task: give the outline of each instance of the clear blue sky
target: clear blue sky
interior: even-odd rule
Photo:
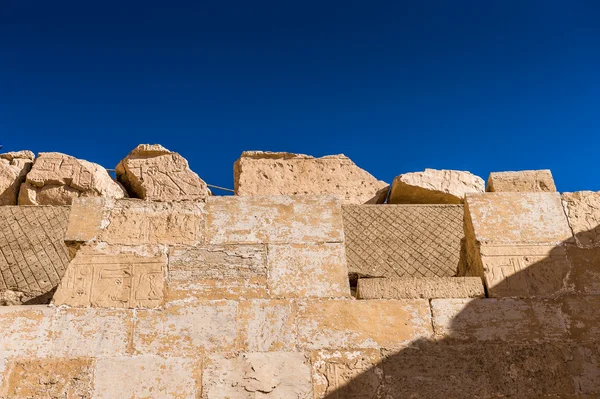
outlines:
[[[396,174],[430,168],[469,170],[487,179],[489,171],[552,168],[559,191],[600,190],[600,3],[596,0],[546,1],[285,1],[82,1],[0,0],[0,141],[6,150],[61,151],[111,168],[139,143],[159,143],[186,156],[194,170],[209,183],[232,187],[232,165],[242,151],[254,149],[307,153],[318,156],[343,152],[380,179],[390,182]]]

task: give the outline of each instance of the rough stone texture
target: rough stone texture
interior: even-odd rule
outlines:
[[[293,399],[311,399],[313,395],[311,383],[311,371],[307,360],[302,353],[284,352],[271,352],[267,353],[243,353],[236,357],[228,358],[219,354],[210,356],[207,360],[203,375],[203,399],[219,399],[223,398],[238,399],[268,398]]]
[[[195,173],[189,167],[187,160],[177,153],[168,150],[160,145],[140,144],[125,157],[116,167],[117,179],[127,190],[131,197],[154,201],[178,201],[185,200],[204,201],[211,194],[205,182]]]
[[[95,379],[96,394],[93,398],[102,399],[137,398],[168,399],[195,399],[200,397],[199,380],[199,371],[200,365],[190,359],[176,358],[163,358],[155,356],[137,356],[135,357],[123,357],[103,358],[97,359]]]
[[[364,349],[362,350],[338,351],[327,350],[315,351],[311,354],[313,389],[314,389],[314,399],[337,398],[352,399],[383,398],[384,385],[380,351],[372,349]]]
[[[357,295],[358,299],[401,299],[424,298],[467,298],[484,297],[485,295],[483,284],[480,277],[439,277],[417,278],[404,277],[406,278],[363,278],[358,280]]]
[[[600,295],[600,248],[581,248],[569,247],[567,250],[567,256],[572,268],[569,277],[569,285],[574,287],[575,291],[582,294],[589,295]]]
[[[564,315],[565,323],[568,327],[570,338],[575,342],[589,342],[597,345],[600,340],[600,296],[583,296],[571,295],[565,297],[560,303],[562,311]]]
[[[30,151],[20,151],[0,154],[0,206],[5,205],[16,205],[18,200],[18,195],[21,184],[25,181],[26,175],[30,170],[34,159],[34,154]]]
[[[45,153],[41,152],[38,156],[20,189],[18,201],[19,205],[70,205],[74,198],[94,196],[99,196],[113,198],[122,198],[126,196],[124,189],[112,179],[106,170],[100,165],[59,153],[51,152]]]
[[[17,399],[40,398],[59,399],[63,398],[72,399],[78,398],[83,399],[91,399],[94,391],[93,375],[94,369],[94,360],[85,358],[65,359],[57,358],[53,359],[22,359],[9,361],[6,379],[0,389],[0,397],[5,398]]]
[[[315,350],[333,348],[363,348],[396,347],[403,346],[415,339],[432,336],[432,330],[428,300],[410,300],[398,301],[376,300],[363,301],[349,300],[330,300],[303,303],[299,305],[298,322],[298,328],[299,340],[301,347]]]
[[[524,170],[526,171],[506,172],[493,172],[489,175],[487,187],[487,192],[557,192],[554,181],[550,170]]]
[[[321,244],[294,244],[282,245],[268,244],[268,264],[269,268],[268,285],[271,296],[287,298],[292,297],[350,297],[350,290],[344,248],[343,243],[325,243]]]
[[[238,244],[291,243],[343,242],[344,237],[340,201],[334,196],[274,196],[270,197],[210,197],[206,206],[206,218],[207,240],[209,244]]]
[[[64,243],[65,234],[69,212],[69,207],[54,206],[32,207],[4,206],[0,208],[0,294],[4,299],[5,304],[38,303],[49,303],[53,289],[58,285],[66,270],[69,260],[68,251]]]
[[[238,315],[238,320],[240,328],[240,338],[242,347],[251,352],[286,351],[295,351],[297,343],[296,320],[297,306],[292,300],[249,300],[241,302]]]
[[[42,357],[47,354],[51,343],[51,331],[53,311],[46,306],[36,305],[38,306],[16,306],[0,307],[0,331],[2,331],[2,339],[0,339],[0,358],[19,357]]]
[[[445,170],[425,169],[425,172],[416,172],[403,174],[396,177],[392,183],[391,190],[388,200],[389,204],[459,204],[463,203],[465,194],[485,192],[485,184],[483,179],[468,172],[463,171]]]
[[[384,203],[387,194],[389,184],[378,180],[370,174],[357,166],[347,157],[343,155],[335,155],[316,158],[307,155],[276,152],[248,151],[242,153],[241,157],[234,163],[234,184],[235,194],[241,196],[292,195],[309,195],[332,194],[338,195],[344,204]]]
[[[371,277],[448,277],[455,276],[460,264],[463,260],[461,256],[461,241],[464,237],[463,226],[463,205],[363,205],[361,206],[342,206],[346,249],[349,271],[352,275]]]
[[[568,193],[562,193],[562,199],[567,218],[578,246],[586,248],[593,247],[600,247],[600,192],[584,191]]]

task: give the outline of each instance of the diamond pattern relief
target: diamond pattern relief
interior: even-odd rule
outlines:
[[[464,236],[463,223],[464,206],[460,205],[348,205],[343,207],[343,218],[348,266],[350,274],[356,276],[381,277],[447,277],[456,276],[458,266],[461,261],[461,241]]]
[[[66,206],[2,206],[0,210],[0,291],[7,289],[22,292],[28,296],[38,296],[46,293],[57,286],[64,274],[69,261],[68,251],[64,243],[65,235],[70,207]]]

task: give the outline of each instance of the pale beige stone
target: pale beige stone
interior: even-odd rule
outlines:
[[[211,355],[207,360],[202,378],[203,399],[252,399],[256,398],[287,399],[311,399],[313,394],[311,383],[311,371],[307,360],[302,353],[284,352],[270,352],[268,353],[243,353],[236,357],[229,358],[220,354]]]
[[[113,198],[120,198],[127,197],[124,189],[112,179],[106,170],[100,165],[59,153],[52,152],[50,153],[39,153],[33,164],[31,171],[27,174],[26,181],[21,185],[18,201],[20,205],[70,205],[74,198],[94,196],[99,196]]]
[[[290,244],[284,245],[268,244],[268,265],[269,269],[268,284],[271,296],[287,298],[294,297],[350,297],[350,291],[344,247],[343,243],[325,243],[321,244]]]
[[[364,349],[362,350],[323,350],[311,352],[312,375],[314,395],[314,399],[341,398],[373,398],[384,398],[384,378],[379,349]]]
[[[557,192],[554,181],[550,170],[526,170],[524,171],[494,172],[490,173],[488,180],[487,187],[487,192]]]
[[[195,399],[200,397],[200,363],[195,360],[173,357],[164,358],[156,356],[136,356],[132,357],[121,357],[99,358],[96,363],[95,376],[95,399],[141,398],[164,399]]]
[[[389,204],[459,204],[464,202],[465,195],[469,193],[477,193],[484,192],[485,184],[482,178],[465,171],[445,170],[425,169],[425,172],[415,172],[403,174],[396,177],[392,183],[391,190],[388,200]]]
[[[54,309],[47,306],[37,305],[35,306],[12,306],[0,307],[0,331],[2,331],[2,339],[0,339],[0,358],[17,357],[43,357],[48,354],[51,343],[51,326],[54,313]]]
[[[20,151],[0,154],[0,206],[5,205],[16,205],[18,200],[18,195],[20,186],[25,180],[27,174],[30,170],[34,159],[34,154],[30,151]]]
[[[338,195],[344,204],[384,203],[387,194],[389,184],[378,180],[366,171],[358,167],[347,157],[342,154],[316,158],[306,155],[277,152],[245,151],[234,165],[234,184],[235,194],[241,196],[300,195],[310,195],[333,194]]]
[[[570,226],[578,246],[585,248],[594,247],[600,247],[600,192],[584,191],[569,193],[563,193],[561,197],[568,220]]]
[[[403,347],[415,339],[431,337],[433,332],[428,301],[423,299],[413,299],[411,300],[371,300],[367,301],[347,300],[329,300],[311,301],[299,304],[298,321],[298,330],[300,346],[307,349],[348,348],[356,348]]]
[[[140,144],[125,157],[116,167],[117,178],[127,190],[131,197],[154,201],[178,201],[185,200],[204,201],[211,194],[205,182],[195,173],[189,167],[187,160],[177,153],[168,150],[160,145]]]
[[[238,321],[240,329],[240,342],[243,348],[251,352],[292,351],[296,349],[297,342],[296,321],[296,314],[297,310],[296,305],[292,300],[259,300],[241,301],[239,305]]]
[[[484,297],[485,295],[483,284],[480,277],[439,277],[417,278],[403,277],[405,278],[381,278],[359,279],[357,289],[357,297],[360,299],[400,299],[423,298],[467,298]]]
[[[321,196],[290,196],[252,197],[210,197],[206,206],[206,236],[209,244],[237,244],[286,243],[343,242],[343,226],[340,201],[334,196],[328,195]]]
[[[72,204],[65,236],[66,243],[76,243],[96,241],[103,228],[110,223],[109,218],[110,212],[114,206],[114,201],[101,197],[93,197],[85,198],[75,198]]]

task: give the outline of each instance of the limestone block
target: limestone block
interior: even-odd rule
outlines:
[[[70,263],[65,276],[54,296],[53,301],[54,305],[65,305],[83,307],[148,308],[160,307],[163,303],[164,295],[164,271],[166,267],[167,257],[163,254],[149,257],[131,253],[107,254],[96,248],[82,247]]]
[[[487,187],[487,192],[557,192],[554,181],[550,170],[526,170],[524,171],[494,172],[490,173],[488,180]]]
[[[584,191],[579,192],[565,193],[561,196],[568,221],[578,246],[586,248],[591,247],[600,247],[600,192]]]
[[[66,270],[69,260],[68,251],[64,243],[65,232],[70,208],[62,206],[21,207],[17,206],[1,206],[0,211],[0,292],[13,291],[12,296],[9,292],[1,296],[15,304],[28,303],[49,303],[53,289],[58,285]]]
[[[100,196],[112,198],[122,198],[126,196],[124,189],[112,179],[106,170],[100,165],[59,153],[52,152],[48,153],[39,153],[19,192],[19,205],[70,205],[74,198],[94,196]]]
[[[234,164],[234,184],[235,194],[241,196],[305,195],[312,195],[333,194],[338,195],[344,204],[384,203],[387,194],[389,184],[378,180],[366,171],[358,167],[347,157],[342,154],[316,158],[307,155],[278,152],[246,151],[241,156]]]
[[[171,247],[169,257],[169,268],[167,301],[203,299],[220,299],[263,298],[268,297],[267,290],[267,253],[265,245],[211,245],[199,247]]]
[[[569,247],[567,250],[568,259],[572,267],[571,273],[569,275],[569,285],[573,286],[575,291],[587,295],[600,295],[600,247],[592,248],[581,248]]]
[[[138,398],[169,399],[177,398],[186,399],[200,398],[200,387],[199,376],[201,367],[198,361],[182,358],[171,357],[163,358],[156,356],[137,356],[133,357],[121,357],[99,358],[96,363],[95,382],[95,398],[102,399]]]
[[[567,326],[559,303],[547,300],[517,299],[506,298],[498,299],[435,299],[431,301],[435,338],[440,339],[445,339],[516,342],[521,343],[565,340],[567,336]]]
[[[268,265],[269,269],[268,284],[271,296],[276,297],[350,297],[350,290],[343,243],[324,243],[322,244],[306,244],[268,245]]]
[[[600,342],[600,296],[582,296],[574,295],[564,297],[562,301],[562,310],[565,316],[565,322],[568,327],[570,337],[576,342],[587,342],[596,343]]]
[[[307,360],[302,353],[294,352],[270,352],[266,353],[243,353],[236,357],[227,358],[226,356],[219,354],[210,355],[207,360],[202,378],[203,399],[219,399],[223,398],[238,399],[270,398],[287,399],[312,399],[313,395],[311,383],[311,371]]]
[[[374,398],[384,398],[383,393],[384,384],[383,377],[383,370],[379,350],[371,349],[340,351],[324,350],[311,352],[313,389],[315,399],[338,398]]]
[[[211,194],[205,182],[195,173],[189,167],[187,160],[177,153],[168,150],[160,145],[140,144],[125,157],[116,167],[117,179],[127,190],[131,197],[154,201],[179,201],[183,200],[204,201]]]
[[[2,331],[2,339],[0,339],[0,358],[17,357],[42,357],[48,354],[51,343],[51,336],[50,331],[54,310],[46,306],[38,305],[34,306],[12,306],[0,307],[0,331]]]
[[[373,300],[367,301],[345,300],[329,300],[308,302],[299,304],[298,323],[298,330],[300,346],[312,350],[325,349],[397,347],[401,347],[418,338],[429,338],[433,334],[428,300]]]
[[[239,303],[238,321],[240,329],[240,342],[243,348],[251,352],[290,351],[294,351],[297,345],[296,316],[297,311],[296,304],[290,300],[262,300],[253,300],[243,301]]]
[[[464,202],[465,195],[469,193],[480,193],[484,192],[485,184],[482,178],[465,171],[445,170],[425,169],[425,171],[408,173],[397,176],[392,183],[391,190],[388,200],[388,204],[460,204]]]
[[[209,244],[236,244],[287,243],[342,242],[344,238],[340,202],[335,196],[273,196],[271,197],[210,197],[206,206],[206,218],[207,240]]]
[[[358,280],[357,294],[359,299],[401,299],[424,298],[467,298],[484,297],[485,295],[483,284],[480,277],[442,277],[414,278],[406,277],[404,278],[383,278],[361,279]]]
[[[188,357],[211,351],[227,352],[236,349],[239,328],[237,318],[238,304],[233,301],[208,301],[206,302],[196,302],[183,306],[170,306],[161,311],[151,310],[136,310],[137,315],[133,339],[134,353],[142,355],[160,355],[164,353],[169,353],[174,356]]]
[[[52,338],[51,352],[53,356],[68,357],[90,357],[126,355],[129,349],[129,345],[132,338],[131,334],[133,327],[133,311],[129,310],[107,309],[92,309],[58,308],[53,320],[51,332]]]
[[[77,243],[97,241],[100,234],[103,230],[110,222],[109,218],[110,212],[114,207],[114,201],[101,197],[85,197],[75,199],[71,206],[65,240],[68,243]]]
[[[50,359],[15,359],[10,361],[8,365],[7,376],[0,388],[0,397],[17,399],[36,398],[72,398],[91,399],[94,391],[94,360],[87,358],[75,358],[69,359],[54,358]]]
[[[0,206],[5,205],[16,205],[20,186],[25,180],[26,174],[30,171],[34,158],[34,154],[30,151],[20,151],[0,154]]]

